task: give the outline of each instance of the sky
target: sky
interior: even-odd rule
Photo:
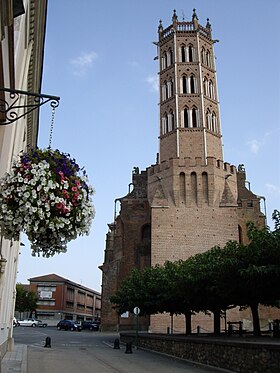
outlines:
[[[156,55],[157,28],[161,18],[164,28],[170,25],[174,8],[180,20],[190,21],[195,7],[201,25],[206,25],[206,18],[211,20],[213,39],[220,40],[215,45],[216,64],[223,139],[224,161],[234,165],[244,164],[251,189],[254,193],[265,198],[261,207],[267,211],[268,224],[272,227],[271,216],[274,209],[280,210],[280,87],[279,62],[280,58],[278,17],[280,13],[280,0],[227,0],[118,0],[48,0],[48,9],[44,59],[42,93],[61,97],[60,104],[56,111],[52,144],[52,148],[71,154],[80,166],[85,167],[91,184],[96,192],[93,198],[96,214],[92,224],[90,235],[80,237],[68,244],[68,251],[51,258],[32,257],[28,240],[23,235],[17,281],[21,283],[28,283],[29,278],[54,273],[97,291],[101,291],[101,270],[97,267],[103,264],[107,224],[113,222],[114,200],[128,194],[128,185],[131,181],[133,167],[138,166],[141,171],[155,163],[158,150],[159,100],[157,80],[158,62],[153,59]],[[46,105],[41,108],[40,115],[39,147],[44,148],[48,147],[52,109]]]

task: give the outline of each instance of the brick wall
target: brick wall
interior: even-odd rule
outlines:
[[[138,337],[138,346],[142,348],[174,356],[194,362],[230,370],[230,371],[246,373],[279,373],[280,369],[280,347],[279,343],[271,341],[266,342],[262,340],[255,341],[236,339],[215,339],[211,337],[206,338],[196,337],[170,336],[147,334],[140,334]],[[132,334],[121,334],[121,341],[125,343],[130,342],[136,343],[136,336]]]

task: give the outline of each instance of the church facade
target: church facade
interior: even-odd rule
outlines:
[[[260,208],[260,198],[246,187],[246,173],[243,165],[235,166],[223,160],[221,123],[220,119],[214,49],[211,26],[208,19],[205,26],[200,25],[194,9],[192,20],[180,22],[174,10],[171,25],[164,29],[161,21],[158,28],[159,97],[160,123],[158,162],[142,171],[135,167],[132,176],[133,189],[125,196],[117,200],[120,204],[120,212],[108,226],[104,263],[101,267],[102,273],[102,296],[101,321],[103,330],[130,329],[134,322],[133,315],[128,314],[120,316],[112,309],[109,298],[120,286],[124,278],[129,275],[133,267],[140,269],[169,261],[184,260],[193,255],[207,250],[216,245],[224,246],[229,239],[247,243],[246,224],[250,220],[258,227],[265,227],[265,217]],[[170,324],[170,315],[153,315],[145,318],[140,316],[140,329],[155,332],[165,332]],[[208,331],[212,326],[211,318],[196,314],[193,325],[203,325]],[[184,331],[184,318],[177,317],[172,322],[176,331]]]

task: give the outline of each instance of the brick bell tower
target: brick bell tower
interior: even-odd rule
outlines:
[[[191,22],[179,22],[174,9],[171,25],[164,30],[161,21],[158,30],[158,47],[159,69],[160,99],[160,116],[161,120],[160,131],[160,163],[174,157],[183,159],[187,157],[193,159],[200,157],[207,164],[207,157],[212,157],[223,160],[222,149],[220,121],[214,53],[213,47],[214,43],[211,33],[211,26],[208,19],[205,27],[200,26],[194,9]]]
[[[120,204],[119,214],[114,217],[114,222],[110,224],[107,236],[104,263],[100,268],[103,272],[102,283],[102,299],[101,322],[103,330],[132,328],[134,321],[133,315],[119,317],[110,304],[109,298],[121,285],[124,278],[128,276],[134,267],[141,269],[147,266],[161,265],[168,261],[184,260],[193,255],[207,250],[217,245],[224,246],[230,239],[247,243],[246,224],[248,220],[253,221],[256,226],[263,227],[265,223],[265,217],[260,210],[260,198],[246,188],[246,173],[243,165],[236,167],[223,160],[222,142],[214,51],[211,27],[208,19],[205,27],[199,24],[197,15],[194,9],[191,22],[180,22],[174,9],[171,25],[164,29],[161,20],[158,29],[159,90],[160,94],[159,101],[159,153],[156,164],[141,172],[135,166],[132,177],[132,187],[126,196],[116,199]],[[161,314],[139,319],[142,331],[149,329],[153,332],[165,332],[170,325],[170,315]],[[203,315],[195,315],[193,319],[193,327],[199,325],[211,331],[212,319]],[[172,321],[174,330],[183,331],[185,327],[183,317],[178,316]]]
[[[184,260],[191,256],[209,249],[216,245],[224,246],[229,240],[246,241],[246,222],[251,219],[257,226],[264,226],[264,216],[260,211],[260,199],[245,187],[245,171],[243,167],[236,168],[223,160],[222,141],[214,51],[215,42],[212,38],[211,26],[208,19],[205,27],[199,24],[197,15],[194,8],[191,22],[179,21],[174,9],[172,24],[164,29],[161,20],[158,29],[159,88],[160,96],[159,156],[157,164],[148,168],[148,199],[151,210],[151,265],[163,264],[167,261]],[[169,321],[169,317],[162,315],[151,315],[150,328],[153,332],[161,332]],[[174,322],[176,330],[182,330],[183,318],[177,317]],[[205,316],[196,316],[198,324],[205,325]],[[213,322],[209,319],[209,329]]]

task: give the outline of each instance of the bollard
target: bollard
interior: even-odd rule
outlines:
[[[200,327],[201,326],[197,325],[197,334],[200,334]]]
[[[51,338],[50,337],[46,337],[45,344],[45,346],[43,347],[51,348]]]
[[[120,349],[120,343],[119,339],[115,339],[114,342],[114,349]]]
[[[132,354],[132,342],[128,342],[127,344],[126,342],[126,348],[125,353]]]
[[[170,334],[170,327],[167,327],[167,334]]]

